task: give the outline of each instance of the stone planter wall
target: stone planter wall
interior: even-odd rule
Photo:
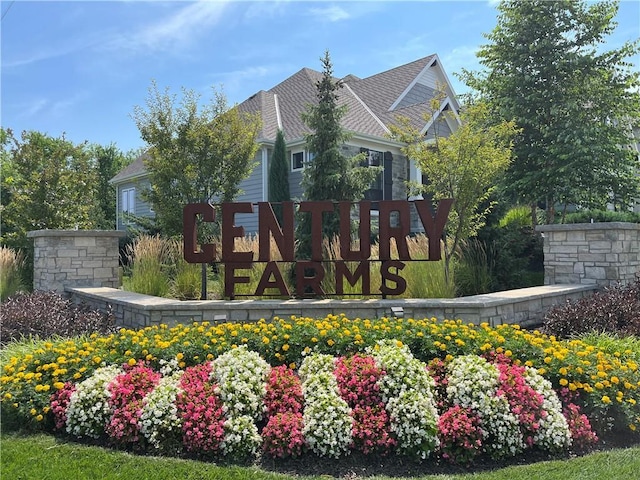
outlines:
[[[446,299],[344,300],[233,300],[181,301],[144,295],[110,288],[68,288],[72,301],[85,304],[104,311],[108,308],[113,312],[119,325],[129,328],[142,328],[163,323],[174,325],[178,323],[188,324],[194,321],[222,322],[227,321],[251,322],[262,319],[271,320],[275,317],[286,318],[292,315],[321,318],[331,314],[338,315],[342,313],[349,318],[378,318],[386,316],[398,316],[406,318],[416,318],[461,319],[466,322],[477,324],[485,322],[493,326],[508,323],[515,323],[528,328],[539,326],[546,311],[554,305],[563,304],[569,300],[575,301],[593,292],[596,287],[592,285],[555,285],[520,289],[466,297]]]
[[[544,239],[545,285],[564,284],[596,285],[601,287],[614,285],[619,282],[625,284],[632,282],[640,272],[640,224],[617,222],[604,223],[549,225],[537,226],[536,230],[542,232]]]
[[[34,290],[52,290],[63,293],[66,288],[79,287],[109,287],[116,288],[120,287],[119,272],[119,238],[125,235],[125,232],[91,230],[85,231],[77,230],[40,230],[28,232],[28,237],[34,239]]]

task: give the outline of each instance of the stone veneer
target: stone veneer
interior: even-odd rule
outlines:
[[[33,289],[38,290],[52,290],[63,293],[67,287],[111,287],[116,288],[120,287],[119,272],[119,238],[126,234],[119,231],[84,230],[39,230],[28,232],[28,237],[34,239],[34,280]]]
[[[75,303],[82,303],[103,311],[109,308],[115,316],[117,324],[130,328],[141,328],[162,323],[173,325],[179,323],[188,324],[194,321],[222,322],[227,321],[251,322],[262,319],[271,320],[275,317],[286,318],[292,315],[319,318],[332,314],[344,314],[349,318],[374,318],[400,316],[406,318],[417,318],[460,319],[465,322],[477,324],[485,322],[493,326],[508,323],[515,323],[527,328],[540,326],[544,314],[551,306],[564,303],[568,300],[576,300],[593,292],[596,287],[592,285],[555,285],[520,289],[466,297],[446,299],[405,299],[337,300],[333,299],[311,300],[207,300],[181,301],[144,295],[110,288],[69,288],[68,292]]]
[[[596,285],[600,287],[609,286],[619,283],[625,284],[633,281],[640,272],[640,224],[617,222],[604,223],[547,225],[536,226],[536,230],[544,235],[544,276],[546,285],[568,284]]]

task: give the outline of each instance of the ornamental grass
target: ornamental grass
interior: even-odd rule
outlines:
[[[615,431],[638,440],[640,383],[638,342],[607,343],[603,348],[578,339],[564,341],[511,324],[494,327],[431,319],[350,319],[340,314],[318,319],[299,317],[247,323],[161,325],[138,330],[122,329],[114,335],[97,335],[10,345],[1,351],[0,404],[3,423],[51,431],[56,428],[74,437],[87,437],[149,451],[235,460],[251,459],[261,451],[271,457],[292,457],[307,453],[332,457],[348,455],[351,451],[379,455],[397,454],[419,459],[430,457],[465,464],[482,455],[496,459],[535,449],[555,454],[592,446],[598,439]]]

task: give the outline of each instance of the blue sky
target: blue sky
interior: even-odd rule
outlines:
[[[496,0],[387,2],[233,1],[171,2],[141,1],[3,1],[1,5],[1,125],[14,131],[35,130],[58,136],[64,133],[72,141],[116,145],[124,151],[144,146],[131,115],[135,105],[143,106],[152,80],[178,94],[181,87],[197,90],[207,99],[213,85],[222,89],[231,103],[240,102],[260,90],[271,88],[303,67],[321,70],[320,59],[326,48],[330,51],[336,76],[355,75],[365,77],[434,53],[438,54],[458,94],[466,90],[453,74],[463,68],[478,69],[475,52],[496,24]],[[604,47],[609,49],[640,37],[640,0],[623,0],[617,19],[619,26]],[[634,65],[640,67],[640,57],[634,57]]]

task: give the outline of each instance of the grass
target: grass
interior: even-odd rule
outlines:
[[[199,298],[201,285],[201,265],[187,264],[182,258],[182,242],[166,240],[159,237],[141,236],[127,250],[128,262],[131,266],[123,280],[124,290],[159,296],[171,296],[182,300]],[[411,259],[424,261],[407,261],[401,273],[407,284],[407,288],[400,298],[455,298],[456,288],[452,277],[446,278],[443,261],[425,261],[428,257],[428,238],[422,234],[406,238]],[[363,295],[362,277],[353,285],[343,280],[344,295],[335,295],[335,261],[342,261],[339,239],[324,242],[325,260],[323,264],[325,271],[325,279],[322,284],[326,292],[338,298],[378,298],[381,284],[380,268],[381,264],[378,258],[378,244],[372,244],[370,270],[370,295]],[[255,261],[250,269],[239,269],[236,275],[248,277],[248,283],[236,283],[234,291],[238,297],[253,298],[265,270],[267,263]],[[272,237],[269,242],[271,259],[278,262],[278,268],[290,293],[296,292],[290,276],[291,263],[284,262]],[[224,299],[224,267],[221,263],[219,272],[215,275],[209,267],[208,299]],[[253,258],[257,259],[259,255],[259,239],[257,235],[235,239],[234,248],[236,252],[253,252]],[[277,290],[270,288],[265,293],[268,297],[279,297]],[[346,262],[352,273],[357,267],[359,262]],[[397,259],[397,249],[393,240],[392,245],[392,256]],[[221,245],[220,238],[212,242]]]
[[[332,478],[326,475],[316,476],[274,473],[255,466],[222,466],[201,461],[136,455],[95,446],[70,443],[50,435],[41,434],[27,435],[15,433],[3,433],[1,437],[2,453],[0,463],[2,478],[13,479],[67,480],[71,478],[112,480],[121,479],[153,480],[248,479],[264,480],[279,479],[321,479]],[[432,480],[528,480],[532,478],[548,480],[597,480],[605,478],[619,480],[635,478],[640,466],[640,446],[609,450],[564,460],[548,461],[506,467],[487,471],[450,474],[427,474],[429,463],[425,464],[420,471],[412,471],[408,477],[376,475],[368,478],[381,480],[406,478]],[[355,472],[345,472],[344,477],[359,478]]]
[[[21,252],[2,246],[0,249],[0,301],[4,301],[10,296],[17,292],[25,289],[21,275],[22,268],[24,267],[24,258]]]

